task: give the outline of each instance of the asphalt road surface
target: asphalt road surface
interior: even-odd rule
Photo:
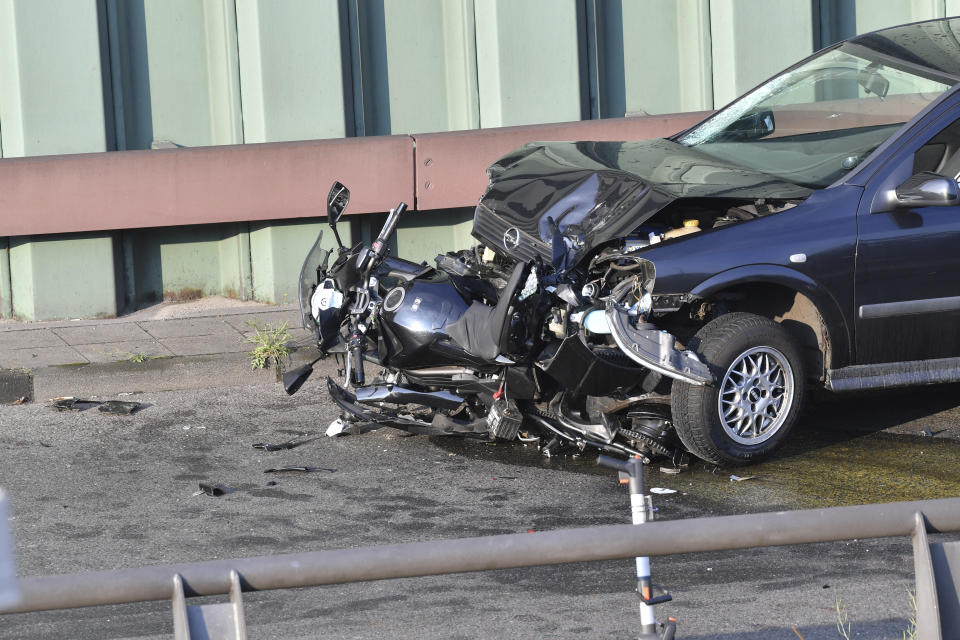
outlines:
[[[10,493],[20,575],[85,572],[129,567],[629,522],[628,496],[612,473],[598,470],[592,456],[542,459],[534,446],[406,436],[391,429],[332,439],[320,435],[337,413],[316,379],[288,399],[279,385],[125,396],[148,405],[134,416],[113,417],[91,410],[57,413],[42,404],[0,407],[0,485]],[[654,463],[647,484],[678,490],[655,498],[659,518],[667,519],[960,495],[960,386],[942,386],[909,391],[814,399],[780,457],[747,470],[711,469],[696,464],[680,475],[664,475]],[[632,638],[638,618],[630,560],[244,594],[249,638]],[[805,640],[836,638],[837,603],[852,623],[854,638],[900,638],[911,610],[908,590],[914,587],[910,540],[901,538],[653,558],[654,581],[666,586],[676,599],[658,608],[658,617],[678,617],[680,639],[795,639],[794,626]],[[172,617],[167,601],[7,616],[0,620],[0,639],[69,638],[86,639],[171,637]],[[267,452],[252,448],[252,443],[284,441],[299,435],[322,436],[293,450]],[[336,470],[306,474],[264,474],[265,468],[303,464]],[[237,490],[221,497],[194,496],[200,481],[212,481]],[[758,475],[750,481],[730,482],[730,473]]]

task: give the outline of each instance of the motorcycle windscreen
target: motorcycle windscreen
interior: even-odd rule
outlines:
[[[301,269],[298,290],[300,310],[303,328],[313,331],[316,325],[312,316],[310,299],[314,288],[319,280],[318,269],[326,270],[330,251],[321,247],[323,232],[321,231],[311,249],[308,253]]]

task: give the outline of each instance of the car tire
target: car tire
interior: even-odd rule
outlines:
[[[711,366],[715,383],[704,387],[674,380],[671,396],[672,415],[677,435],[690,452],[708,462],[741,465],[759,461],[770,456],[782,445],[801,410],[805,379],[800,349],[791,335],[784,327],[764,317],[740,312],[723,315],[706,324],[687,345]]]

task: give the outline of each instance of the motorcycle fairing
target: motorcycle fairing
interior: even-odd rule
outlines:
[[[628,391],[642,380],[642,374],[646,372],[615,350],[606,357],[601,357],[589,348],[580,334],[566,337],[559,345],[551,345],[540,354],[536,361],[538,367],[566,388],[575,393],[594,396],[602,396]]]
[[[329,306],[317,309],[315,316],[312,300],[317,285],[323,282],[331,252],[321,247],[323,232],[321,231],[303,263],[300,274],[298,290],[302,327],[315,332],[319,350],[325,353],[340,340],[339,328],[346,310],[341,307]]]
[[[395,413],[387,409],[377,411],[357,403],[357,397],[328,377],[327,384],[329,394],[337,405],[362,423],[396,428],[412,433],[430,436],[449,436],[486,437],[486,421],[471,422],[453,419],[441,414],[435,414],[430,422],[418,418],[408,414]]]
[[[314,288],[321,279],[320,275],[326,268],[330,252],[321,247],[323,232],[321,231],[311,249],[308,253],[301,268],[298,287],[299,303],[303,329],[313,330],[316,324],[312,315],[311,300]]]

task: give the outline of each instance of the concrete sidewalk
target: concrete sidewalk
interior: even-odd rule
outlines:
[[[32,373],[32,394],[23,393],[21,384],[5,390],[0,379],[0,402],[12,402],[24,396],[40,401],[57,396],[101,395],[276,382],[274,370],[252,370],[248,353],[255,347],[248,339],[254,332],[251,322],[262,328],[287,325],[294,353],[290,361],[294,366],[315,356],[312,333],[302,330],[299,309],[296,305],[271,305],[212,297],[184,303],[162,303],[121,318],[40,322],[0,321],[0,370],[27,370]]]

